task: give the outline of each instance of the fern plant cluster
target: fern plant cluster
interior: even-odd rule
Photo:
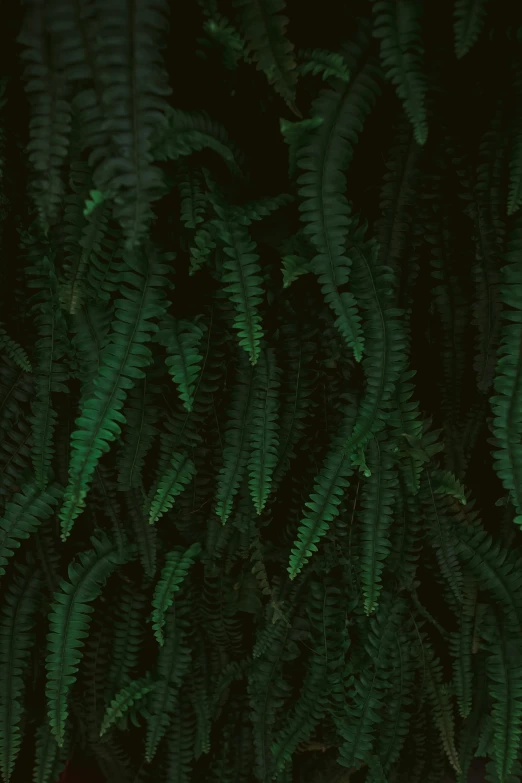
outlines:
[[[480,0],[370,0],[300,4],[292,0],[207,0],[181,4],[147,0],[24,0],[0,32],[0,217],[2,249],[0,351],[0,770],[3,782],[55,783],[70,760],[93,760],[110,783],[169,782],[276,783],[441,783],[446,774],[463,783],[475,758],[484,758],[489,783],[513,783],[522,777],[522,15],[519,6]]]

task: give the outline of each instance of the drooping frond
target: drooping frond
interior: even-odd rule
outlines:
[[[273,351],[268,351],[261,356],[258,380],[258,388],[253,407],[251,437],[252,449],[248,467],[250,479],[249,484],[252,500],[258,514],[262,512],[270,492],[274,470],[278,460],[278,448],[279,440],[276,426],[278,410],[278,395],[280,371],[275,364],[275,359]]]
[[[149,700],[148,718],[145,745],[145,756],[149,764],[157,751],[160,743],[179,705],[179,696],[182,685],[191,665],[192,653],[189,634],[190,622],[190,611],[193,607],[190,601],[186,601],[184,596],[169,608],[166,617],[165,643],[159,652],[157,664],[156,676],[162,683],[162,687],[153,691]]]
[[[100,729],[100,736],[103,736],[116,721],[120,719],[129,708],[137,701],[141,699],[160,684],[151,681],[150,676],[146,676],[130,683],[122,688],[114,697],[106,709]]]
[[[500,297],[503,307],[503,321],[501,329],[501,344],[499,349],[494,384],[495,393],[490,400],[494,415],[494,419],[491,427],[494,437],[494,445],[498,448],[493,453],[495,470],[509,494],[516,509],[515,523],[522,525],[522,368],[520,364],[520,355],[522,343],[522,268],[520,264],[520,253],[522,246],[522,227],[519,223],[512,232],[504,265],[501,271]]]
[[[313,106],[313,118],[322,118],[323,122],[311,133],[309,141],[298,152],[298,165],[305,172],[298,177],[301,218],[317,252],[312,261],[312,266],[318,277],[324,297],[336,316],[336,325],[358,362],[362,358],[363,340],[356,301],[351,291],[341,290],[350,280],[351,258],[345,247],[347,233],[351,220],[350,207],[344,193],[346,179],[345,172],[353,156],[353,150],[366,118],[374,104],[379,91],[378,79],[379,71],[377,64],[371,57],[364,61],[364,55],[369,45],[366,28],[362,27],[359,41],[346,50],[345,59],[353,76],[347,85],[339,81],[335,87],[323,90]]]
[[[373,9],[375,21],[374,35],[381,40],[381,58],[386,76],[395,86],[399,97],[403,103],[404,109],[414,128],[416,140],[420,146],[425,144],[428,132],[426,109],[426,97],[427,81],[423,65],[424,48],[421,35],[421,20],[422,5],[412,0],[373,0]]]
[[[285,8],[285,0],[255,0],[251,2],[247,0],[234,0],[234,6],[239,9],[244,35],[248,43],[251,55],[257,63],[257,67],[265,73],[269,82],[294,112],[299,114],[295,104],[295,94],[297,77],[296,64],[293,51],[295,46],[285,36],[288,18],[281,13]]]
[[[455,0],[454,7],[454,25],[455,51],[456,55],[459,59],[465,56],[477,41],[484,25],[487,11],[488,0]]]
[[[51,612],[49,617],[48,652],[46,659],[47,680],[46,693],[49,721],[55,738],[59,746],[63,745],[68,714],[68,698],[69,690],[76,680],[85,638],[88,632],[93,609],[91,604],[100,593],[104,584],[118,562],[116,550],[106,536],[99,534],[91,539],[93,548],[81,553],[77,562],[70,565],[68,571],[68,580],[62,579],[59,590],[55,594]]]
[[[173,594],[180,589],[180,585],[187,574],[196,557],[201,553],[201,545],[197,542],[184,552],[177,549],[168,553],[166,557],[166,563],[156,586],[152,603],[153,607],[152,617],[154,634],[159,644],[163,646],[164,640],[162,628],[165,623],[165,615],[173,600]]]
[[[101,93],[101,111],[113,152],[109,157],[101,147],[103,158],[99,163],[100,149],[94,148],[89,161],[95,165],[93,176],[99,190],[113,193],[113,215],[123,228],[127,249],[135,249],[144,236],[153,216],[151,204],[165,192],[164,182],[159,168],[153,165],[153,135],[167,108],[166,98],[170,92],[162,60],[162,36],[168,27],[169,6],[165,0],[115,0],[107,10],[102,0],[96,0],[96,34],[94,52],[94,74],[96,86]]]
[[[351,466],[350,455],[344,447],[347,435],[341,432],[334,439],[315,481],[314,487],[309,500],[304,504],[307,508],[303,510],[303,516],[298,529],[298,536],[294,543],[289,560],[288,571],[292,580],[296,577],[311,557],[313,553],[318,551],[317,545],[322,537],[326,534],[330,522],[337,516],[344,491],[349,485],[349,479],[353,472]],[[344,425],[342,429],[348,430],[353,426],[352,411],[348,411]]]
[[[147,344],[158,327],[152,318],[161,318],[165,311],[163,288],[167,284],[164,276],[168,268],[157,261],[153,250],[149,247],[147,253],[127,254],[120,267],[122,279],[127,284],[120,290],[124,298],[117,299],[115,305],[115,315],[108,341],[100,353],[100,363],[92,391],[85,399],[81,414],[76,421],[77,428],[71,437],[72,452],[69,470],[69,482],[60,514],[63,541],[69,536],[75,519],[85,506],[85,502],[93,472],[103,452],[109,451],[110,443],[121,434],[121,425],[125,420],[121,412],[128,390],[133,387],[136,381],[144,376],[143,368],[150,364],[152,356]]]
[[[333,77],[348,83],[350,76],[348,68],[342,57],[339,53],[316,49],[312,50],[308,49],[298,52],[299,65],[298,66],[299,72],[303,75],[310,73],[314,75],[320,74],[325,81]]]
[[[519,209],[522,204],[522,133],[520,129],[520,120],[522,104],[520,97],[520,91],[522,84],[522,71],[516,62],[513,67],[513,77],[516,106],[515,111],[515,120],[511,132],[511,140],[509,158],[509,188],[507,209],[507,213],[510,217]]]
[[[166,363],[173,380],[177,386],[184,405],[189,413],[192,409],[193,399],[202,358],[199,352],[199,348],[203,337],[203,331],[198,323],[199,319],[191,321],[171,318],[165,322],[156,337],[158,341],[167,348],[167,355]]]
[[[247,229],[236,223],[230,223],[223,219],[215,221],[226,257],[223,262],[225,272],[222,276],[222,281],[227,284],[224,290],[235,306],[237,314],[234,321],[234,328],[238,330],[240,346],[248,353],[251,363],[256,364],[260,354],[263,331],[258,307],[262,302],[262,280],[255,243],[251,239]]]
[[[8,590],[4,592],[4,600],[0,622],[0,674],[3,685],[0,691],[0,767],[3,779],[7,783],[11,779],[16,759],[21,749],[21,736],[20,722],[24,712],[22,700],[24,689],[25,672],[30,660],[30,652],[34,642],[33,627],[35,623],[35,615],[40,603],[42,574],[31,557],[25,565],[18,564]]]
[[[47,233],[51,224],[56,221],[65,190],[61,168],[67,155],[71,125],[71,107],[64,75],[59,72],[57,44],[49,30],[45,3],[40,0],[32,0],[27,5],[23,28],[18,39],[23,46],[22,58],[28,62],[25,67],[26,87],[32,107],[32,118],[30,124],[29,158],[36,173],[33,192],[42,228]]]
[[[355,464],[362,465],[362,452],[371,437],[381,431],[389,415],[389,403],[395,392],[397,382],[404,368],[406,341],[402,310],[394,306],[393,295],[395,276],[390,268],[378,263],[379,247],[374,241],[363,242],[364,226],[360,227],[349,242],[349,251],[353,259],[352,284],[358,301],[365,312],[363,324],[365,339],[365,356],[362,362],[367,384],[354,428],[345,445]]]
[[[251,435],[256,376],[254,368],[240,364],[237,382],[233,387],[228,419],[224,434],[223,461],[218,475],[217,484],[215,512],[224,524],[231,514],[233,501],[246,470],[249,456],[249,448]]]
[[[501,781],[509,781],[517,756],[519,743],[522,732],[522,668],[520,664],[520,656],[522,647],[519,627],[515,632],[493,615],[489,619],[489,627],[487,631],[488,655],[486,665],[488,677],[488,688],[493,701],[492,713],[493,735],[492,742],[498,778]]]
[[[25,351],[16,341],[12,339],[2,327],[0,327],[0,352],[3,352],[24,371],[28,372],[32,372],[32,368],[31,363]]]
[[[53,436],[57,418],[57,414],[53,406],[53,396],[58,392],[68,392],[67,382],[69,374],[64,360],[68,349],[65,320],[58,302],[58,282],[52,260],[44,256],[39,265],[28,270],[34,276],[29,282],[30,287],[39,289],[33,298],[34,322],[39,336],[36,342],[38,363],[35,368],[36,382],[36,393],[32,408],[33,463],[37,483],[43,487],[48,483],[53,455]]]
[[[159,161],[170,160],[176,160],[202,150],[208,148],[220,155],[234,173],[239,174],[239,164],[241,160],[241,152],[229,138],[226,129],[220,124],[211,119],[206,112],[188,112],[177,109],[168,108],[155,131],[152,143],[154,159]]]
[[[6,566],[9,560],[20,546],[22,540],[29,538],[32,533],[53,514],[54,508],[61,498],[63,490],[56,482],[42,489],[33,481],[28,481],[12,498],[7,504],[0,520],[0,576],[5,575]]]
[[[167,511],[172,507],[175,498],[189,482],[195,473],[195,467],[193,461],[185,454],[175,452],[171,458],[171,462],[166,472],[158,478],[157,485],[153,487],[149,499],[150,506],[149,511],[149,523],[153,525]]]
[[[393,460],[389,450],[382,441],[376,438],[369,445],[368,467],[372,474],[365,483],[361,500],[362,549],[360,569],[365,612],[370,615],[376,610],[380,593],[382,589],[381,578],[384,562],[390,550],[389,529],[392,521],[393,505],[398,483],[396,470],[393,469]]]

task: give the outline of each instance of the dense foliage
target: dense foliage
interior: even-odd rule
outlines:
[[[440,783],[446,774],[463,783],[474,757],[484,757],[490,783],[515,783],[522,769],[522,6],[485,0],[360,0],[306,4],[276,0],[27,0],[5,10],[0,36],[0,213],[2,261],[0,273],[0,771],[3,781],[55,782],[69,759],[94,760],[110,783],[157,782]]]

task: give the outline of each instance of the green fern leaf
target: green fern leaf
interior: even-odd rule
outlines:
[[[354,465],[360,466],[365,446],[371,437],[382,430],[389,417],[390,402],[395,393],[397,383],[405,367],[406,353],[406,335],[402,319],[403,311],[394,306],[393,292],[396,279],[390,268],[378,263],[379,247],[373,240],[363,243],[362,239],[365,229],[363,224],[353,235],[348,244],[348,251],[353,257],[352,283],[354,293],[361,308],[365,311],[364,326],[366,355],[363,364],[367,385],[360,406],[357,421],[344,447],[352,454]]]
[[[16,564],[16,570],[9,583],[8,589],[4,593],[4,599],[0,624],[0,675],[3,685],[0,691],[0,767],[4,781],[8,783],[13,773],[16,759],[21,749],[21,737],[20,723],[24,710],[21,701],[24,689],[24,674],[30,660],[30,652],[34,642],[32,630],[35,623],[35,613],[38,608],[42,584],[41,573],[31,558],[26,565]]]
[[[454,740],[454,717],[450,690],[447,684],[442,683],[442,669],[439,659],[434,656],[428,646],[427,653],[425,658],[428,690],[434,714],[434,719],[438,729],[444,749],[451,764],[457,773],[461,775],[461,769],[459,759]]]
[[[507,783],[517,758],[519,742],[522,731],[522,668],[520,664],[522,650],[519,628],[514,635],[497,617],[491,617],[487,634],[489,653],[486,664],[488,679],[488,689],[493,700],[492,715],[493,735],[492,739],[493,751],[498,778],[501,783]]]
[[[251,445],[252,450],[248,467],[249,475],[249,488],[254,505],[258,514],[262,513],[269,495],[274,471],[278,460],[278,445],[279,441],[277,429],[278,400],[279,378],[280,372],[275,364],[275,359],[273,351],[269,349],[262,355],[257,383],[258,387],[253,408],[251,432]]]
[[[287,255],[282,258],[283,288],[288,288],[298,277],[311,271],[310,266],[308,261],[296,255]]]
[[[0,352],[5,352],[5,354],[23,370],[27,372],[32,372],[32,367],[25,351],[16,341],[12,339],[2,327],[0,327]]]
[[[244,50],[245,44],[238,32],[230,22],[221,14],[214,11],[209,19],[204,22],[203,28],[208,37],[207,39],[201,37],[197,39],[198,43],[206,48],[210,48],[213,45],[221,49],[224,67],[228,70],[235,70],[238,65],[238,61],[245,56]],[[198,50],[197,55],[206,61],[207,55],[204,50]]]
[[[477,41],[484,25],[487,9],[488,0],[455,0],[454,11],[454,24],[455,52],[458,59],[463,58]]]
[[[135,250],[146,233],[153,215],[151,203],[165,193],[165,187],[161,170],[153,164],[152,138],[168,107],[166,98],[171,92],[162,60],[161,37],[168,25],[169,3],[165,0],[133,0],[129,2],[119,0],[111,5],[111,13],[107,13],[103,3],[98,1],[94,73],[98,89],[102,91],[102,107],[105,129],[108,133],[114,155],[104,155],[100,163],[100,150],[96,149],[91,153],[90,164],[97,163],[92,176],[97,190],[114,193],[113,214],[124,230],[126,250]]]
[[[420,17],[423,7],[414,0],[373,0],[373,10],[375,18],[374,36],[381,39],[381,57],[386,77],[395,85],[398,96],[403,103],[405,111],[415,130],[415,137],[419,145],[425,144],[428,132],[427,119],[425,104],[427,81],[423,68],[423,58],[424,48],[422,43]]]
[[[189,569],[202,550],[200,543],[195,543],[185,551],[173,550],[166,555],[166,563],[156,586],[152,603],[153,607],[152,618],[154,634],[161,647],[164,641],[162,629],[165,623],[165,615],[173,600],[173,594],[180,589],[181,584],[187,575]]]
[[[196,471],[194,463],[186,454],[174,453],[171,458],[171,462],[166,472],[158,478],[150,494],[149,524],[154,524],[165,513],[173,506],[175,498],[190,481]]]
[[[375,102],[379,89],[376,79],[379,73],[376,62],[370,57],[363,67],[356,68],[368,46],[365,28],[361,27],[360,42],[352,45],[346,56],[353,78],[349,84],[323,90],[313,106],[313,116],[324,120],[312,133],[308,144],[299,149],[298,166],[305,171],[298,178],[301,217],[317,251],[311,264],[318,277],[324,298],[336,315],[336,325],[347,344],[353,351],[357,362],[361,360],[363,348],[360,320],[353,292],[339,290],[349,282],[351,259],[345,248],[347,234],[351,219],[351,209],[345,195],[346,179],[345,172],[353,156],[353,150],[365,120]]]
[[[256,388],[255,381],[255,368],[241,365],[237,382],[233,387],[228,420],[224,436],[223,463],[218,473],[215,512],[224,525],[232,512],[233,500],[237,493],[247,466],[249,455],[249,449],[253,407]]]
[[[80,553],[78,562],[70,565],[68,571],[69,581],[61,580],[60,591],[56,592],[49,618],[50,631],[47,637],[48,651],[46,662],[47,677],[46,696],[48,704],[48,715],[53,734],[59,746],[63,746],[68,715],[67,697],[71,687],[77,679],[78,667],[82,656],[81,649],[88,632],[93,609],[90,605],[100,593],[105,582],[118,562],[115,548],[103,534],[90,538],[94,548]]]
[[[238,163],[241,158],[241,154],[234,143],[230,141],[228,134],[223,126],[211,119],[206,112],[193,112],[183,111],[169,107],[164,113],[155,134],[153,141],[153,156],[155,160],[176,160],[207,148],[212,150],[221,156],[234,175],[242,176]]]
[[[317,544],[326,533],[330,522],[338,515],[342,497],[349,484],[348,478],[354,473],[350,466],[350,457],[343,447],[343,438],[338,436],[334,440],[331,447],[317,476],[314,487],[309,499],[305,504],[306,508],[298,530],[298,537],[294,543],[290,556],[288,570],[291,580],[297,576],[314,552],[318,551]]]
[[[167,348],[168,357],[166,363],[173,380],[178,388],[180,396],[187,411],[191,412],[197,379],[201,369],[202,355],[198,352],[203,336],[203,331],[198,323],[199,317],[192,321],[171,318],[163,324],[155,339]]]
[[[91,478],[102,454],[110,449],[109,443],[119,437],[125,418],[121,412],[127,393],[144,374],[143,370],[152,360],[151,351],[146,345],[159,327],[149,319],[163,317],[166,309],[162,288],[167,284],[164,274],[169,270],[165,265],[158,263],[148,248],[151,258],[146,260],[144,255],[127,254],[125,262],[121,266],[122,279],[128,284],[121,289],[124,298],[116,300],[116,311],[109,340],[102,350],[100,357],[100,364],[92,391],[83,401],[81,412],[76,421],[77,428],[71,436],[71,456],[69,470],[69,483],[66,489],[60,516],[62,527],[62,541],[69,536],[74,521],[84,508]]]
[[[370,455],[371,475],[364,484],[361,500],[363,511],[361,515],[361,525],[362,551],[360,568],[365,612],[369,615],[375,611],[382,588],[381,579],[385,560],[390,551],[389,529],[391,525],[393,513],[393,505],[398,484],[397,472],[392,469],[393,459],[385,444],[376,439],[370,442]]]
[[[255,251],[257,246],[251,239],[247,229],[239,225],[229,224],[223,220],[215,221],[227,258],[222,262],[225,272],[222,276],[222,282],[228,284],[224,290],[235,306],[237,313],[233,327],[239,331],[239,344],[248,354],[252,364],[256,364],[261,350],[261,341],[264,336],[258,307],[262,302],[262,278],[259,273],[261,269],[258,263],[259,257]]]
[[[509,154],[509,176],[508,199],[507,210],[508,216],[515,214],[522,204],[522,133],[520,129],[520,120],[522,105],[520,98],[522,83],[522,72],[517,61],[513,68],[513,85],[516,97],[516,102],[515,119],[510,133],[511,139]]]
[[[128,710],[139,700],[156,688],[160,684],[151,681],[150,676],[147,675],[124,686],[112,699],[105,712],[100,729],[100,736],[103,736],[124,714]]]
[[[310,73],[314,75],[320,74],[325,81],[332,77],[347,83],[350,78],[350,74],[341,54],[319,49],[306,49],[299,52],[299,58],[300,62],[298,68],[300,73],[303,75]]]
[[[460,717],[467,718],[471,712],[473,692],[473,675],[472,662],[474,622],[477,597],[477,586],[473,579],[468,576],[465,579],[465,588],[463,592],[463,600],[460,617],[460,628],[451,634],[450,643],[450,648],[453,657],[454,675]]]
[[[289,168],[288,175],[290,179],[294,179],[297,170],[298,160],[298,153],[300,149],[304,144],[309,133],[321,125],[324,119],[320,116],[315,117],[293,122],[280,117],[280,130],[285,142],[289,148]]]
[[[234,6],[240,10],[244,36],[248,43],[250,52],[257,63],[257,67],[265,73],[269,82],[292,110],[295,114],[300,115],[295,105],[295,96],[297,79],[296,64],[293,52],[294,46],[285,36],[288,18],[280,13],[285,7],[285,0],[256,0],[252,2],[248,0],[234,0]]]
[[[124,443],[120,452],[118,479],[118,490],[126,492],[132,488],[141,486],[143,469],[147,453],[150,449],[159,430],[156,426],[161,413],[160,409],[155,403],[154,395],[147,384],[147,380],[145,377],[140,384],[130,391],[128,407],[125,412],[127,423],[124,434]]]
[[[44,4],[32,3],[26,10],[23,27],[18,39],[23,46],[21,57],[28,62],[25,68],[26,87],[31,105],[31,117],[29,129],[30,138],[28,146],[29,160],[36,173],[32,188],[42,228],[45,234],[56,220],[64,194],[64,185],[60,170],[66,158],[71,130],[71,106],[68,100],[66,80],[56,67],[56,40],[49,35]]]
[[[28,482],[14,496],[7,504],[3,515],[0,519],[0,576],[4,575],[8,561],[20,546],[20,541],[29,538],[32,533],[53,514],[54,508],[61,498],[63,490],[58,484],[51,484],[44,491],[35,482]]]
[[[436,471],[432,473],[433,481],[433,491],[436,493],[446,494],[455,498],[464,505],[466,505],[466,501],[465,490],[461,482],[449,471]]]
[[[35,752],[35,761],[33,771],[32,783],[52,783],[59,778],[66,764],[66,760],[68,757],[68,745],[67,741],[62,748],[58,746],[48,723],[46,721],[36,729]]]
[[[145,744],[145,757],[148,763],[152,760],[157,751],[159,745],[168,728],[179,705],[179,692],[184,679],[189,672],[192,661],[192,652],[189,646],[190,611],[193,607],[189,600],[186,604],[181,600],[175,605],[171,606],[167,613],[166,623],[167,625],[165,643],[159,652],[156,675],[163,683],[162,687],[153,692],[149,701],[146,739]]]
[[[494,387],[496,394],[490,398],[494,419],[491,427],[497,448],[493,453],[494,461],[493,466],[504,487],[511,495],[516,508],[515,522],[522,526],[522,367],[520,363],[520,353],[522,342],[522,269],[519,261],[522,248],[522,226],[519,222],[510,237],[506,258],[506,262],[501,271],[500,297],[504,308],[503,321],[501,328],[501,344],[499,348]]]

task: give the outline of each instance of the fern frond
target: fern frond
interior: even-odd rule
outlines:
[[[45,234],[56,220],[64,194],[64,185],[60,169],[66,159],[71,129],[71,106],[68,98],[66,81],[58,69],[56,39],[47,31],[44,4],[32,1],[26,9],[23,27],[18,40],[23,46],[21,57],[29,63],[25,66],[26,88],[31,103],[30,138],[28,148],[30,162],[37,174],[32,188],[42,228]]]
[[[209,39],[206,39],[201,37],[196,40],[207,49],[213,45],[220,48],[223,60],[224,67],[228,70],[235,70],[238,65],[238,61],[245,56],[244,50],[245,44],[241,36],[234,26],[221,14],[214,11],[209,18],[204,21],[203,28]],[[203,59],[207,59],[207,53],[203,50],[198,50],[197,54]]]
[[[32,630],[35,623],[35,615],[39,605],[42,583],[42,574],[31,557],[24,565],[18,564],[4,595],[0,624],[0,675],[3,685],[0,691],[0,767],[4,782],[8,783],[12,775],[17,757],[21,749],[21,737],[20,723],[24,710],[21,700],[23,695],[25,671],[29,663],[30,652],[34,642]]]
[[[127,250],[135,250],[146,233],[153,215],[151,203],[166,192],[161,170],[153,164],[153,136],[167,109],[166,99],[171,92],[162,60],[162,35],[168,27],[169,4],[164,0],[122,0],[112,3],[109,14],[102,0],[97,0],[97,12],[94,75],[97,88],[102,94],[102,110],[104,125],[113,148],[113,154],[99,162],[99,149],[94,149],[90,157],[90,165],[95,165],[93,177],[98,190],[113,193],[113,215],[123,228]]]
[[[141,486],[145,459],[159,431],[156,425],[160,416],[160,410],[145,377],[140,384],[132,389],[129,398],[129,404],[125,411],[127,422],[124,433],[124,443],[120,452],[118,479],[118,490],[126,492],[132,488]]]
[[[192,659],[192,651],[189,645],[189,611],[192,607],[189,601],[185,603],[181,597],[179,602],[171,606],[167,612],[165,642],[159,653],[158,658],[156,676],[163,683],[161,688],[154,691],[149,700],[147,730],[145,744],[145,756],[149,764],[156,753],[162,738],[165,734],[179,704],[179,694],[184,679],[189,672]]]
[[[117,611],[111,619],[113,627],[110,648],[110,665],[104,685],[106,692],[111,699],[129,680],[139,663],[141,648],[145,639],[144,610],[147,603],[147,597],[144,592],[138,591],[136,582],[129,582],[121,579],[121,589],[118,593]]]
[[[522,667],[520,663],[522,650],[520,631],[518,627],[515,634],[509,632],[509,627],[497,617],[491,616],[487,636],[489,650],[486,665],[488,677],[488,688],[493,701],[492,714],[493,735],[492,741],[497,773],[499,781],[508,781],[517,757],[522,727]]]
[[[350,281],[351,259],[345,248],[347,233],[352,220],[350,207],[345,195],[345,172],[353,156],[353,150],[364,122],[374,104],[379,91],[377,79],[379,74],[377,63],[370,57],[362,67],[356,68],[362,60],[369,43],[362,26],[359,41],[353,44],[344,56],[353,75],[349,84],[323,90],[313,106],[313,116],[324,120],[312,133],[308,144],[298,150],[298,166],[305,171],[297,180],[299,187],[301,219],[305,224],[305,232],[310,235],[316,251],[312,264],[320,283],[323,296],[337,317],[335,324],[348,345],[353,351],[357,362],[361,360],[363,348],[363,341],[356,301],[352,292],[339,290]]]
[[[37,481],[43,488],[48,481],[54,452],[53,435],[58,415],[52,406],[52,395],[58,392],[66,393],[70,390],[66,384],[69,377],[69,373],[63,361],[68,349],[67,332],[65,320],[59,306],[58,293],[58,283],[52,259],[44,256],[39,265],[27,271],[35,276],[29,280],[30,287],[39,289],[33,300],[34,323],[39,337],[36,342],[38,362],[35,368],[36,384],[36,398],[32,403],[33,464]]]
[[[179,319],[169,318],[163,325],[155,339],[167,348],[168,357],[165,362],[174,381],[178,387],[180,396],[187,411],[191,412],[197,379],[200,372],[202,359],[199,349],[204,333],[198,322],[200,318],[189,321],[185,319]]]
[[[315,481],[314,487],[309,499],[305,504],[306,508],[298,530],[298,536],[294,543],[290,556],[287,570],[290,575],[290,579],[294,579],[311,557],[313,553],[318,551],[317,544],[326,533],[330,522],[338,515],[342,497],[349,484],[349,478],[353,472],[350,463],[350,456],[344,447],[345,438],[342,434],[335,437]],[[344,429],[353,426],[351,417],[347,417],[349,423],[344,425]]]
[[[27,372],[32,372],[32,368],[31,363],[25,351],[16,341],[12,339],[2,327],[0,327],[0,352],[4,352],[7,356],[23,370]]]
[[[240,151],[229,138],[227,132],[223,126],[215,121],[205,112],[189,112],[169,107],[164,112],[152,142],[154,160],[162,161],[167,160],[176,160],[207,148],[212,150],[221,156],[234,174],[241,176],[239,165],[242,156]]]
[[[451,697],[451,692],[447,684],[442,683],[442,670],[439,659],[435,657],[428,646],[425,658],[428,692],[432,705],[434,719],[438,729],[444,749],[451,764],[457,773],[461,773],[460,763],[454,740],[454,718]]]
[[[100,729],[100,736],[103,736],[115,722],[121,718],[124,714],[136,702],[160,685],[152,681],[149,675],[133,681],[123,687],[114,697],[105,712]]]
[[[473,682],[472,661],[474,624],[477,595],[477,587],[473,579],[466,577],[465,582],[465,588],[463,592],[463,599],[460,618],[460,628],[451,634],[450,647],[453,656],[454,678],[458,702],[459,712],[462,718],[467,718],[472,710]]]
[[[222,282],[227,284],[224,291],[235,306],[237,314],[234,321],[234,327],[239,333],[239,345],[249,354],[251,364],[256,364],[260,354],[263,331],[258,307],[262,302],[263,290],[262,286],[263,280],[260,275],[259,256],[256,252],[256,246],[245,227],[235,224],[231,224],[222,219],[215,222],[227,258],[222,262],[225,272],[222,276]]]
[[[174,453],[171,458],[171,462],[165,474],[159,476],[154,486],[151,491],[147,505],[150,504],[149,513],[149,524],[153,524],[165,513],[173,506],[175,497],[183,490],[184,486],[188,484],[196,471],[194,463],[186,454]]]
[[[75,519],[83,510],[92,475],[103,452],[108,451],[110,442],[120,435],[125,418],[121,412],[128,390],[133,387],[136,381],[144,376],[143,370],[153,359],[147,344],[159,327],[151,319],[161,319],[166,311],[163,289],[167,284],[165,277],[168,268],[157,261],[150,246],[148,250],[149,259],[144,255],[127,254],[121,266],[122,278],[127,284],[120,290],[124,297],[115,301],[115,315],[108,343],[102,349],[99,369],[91,392],[83,401],[81,413],[76,422],[76,428],[71,437],[71,455],[69,471],[69,480],[60,514],[63,541],[69,536]]]
[[[522,85],[522,71],[517,63],[514,67],[514,87],[516,96],[516,118],[511,133],[511,142],[509,154],[509,182],[507,212],[508,216],[515,214],[522,204],[522,133],[520,130],[520,120],[522,105],[520,98],[520,92]]]
[[[373,240],[361,242],[365,229],[363,224],[349,241],[348,250],[353,259],[352,283],[354,292],[361,307],[365,310],[364,327],[366,357],[362,360],[367,384],[353,431],[345,446],[351,455],[355,465],[361,465],[362,453],[370,438],[382,430],[389,416],[390,403],[396,390],[396,385],[405,366],[406,335],[402,318],[404,311],[394,306],[393,291],[396,279],[391,269],[378,263],[379,247]]]
[[[218,475],[217,484],[215,512],[224,525],[231,514],[234,498],[237,493],[248,463],[250,438],[254,400],[256,389],[255,368],[242,365],[237,381],[233,388],[229,412],[229,416],[224,435],[223,462]]]
[[[61,749],[57,744],[48,722],[44,721],[36,730],[35,749],[35,760],[33,770],[32,783],[53,783],[63,771],[68,757],[67,741]]]
[[[256,0],[252,2],[248,0],[234,0],[234,6],[239,9],[244,36],[248,43],[250,53],[256,62],[258,69],[264,72],[269,82],[292,110],[295,114],[300,115],[295,105],[295,96],[297,76],[293,45],[285,36],[288,18],[281,13],[285,8],[285,0]]]
[[[173,594],[180,589],[180,585],[186,576],[190,567],[202,550],[200,543],[195,543],[185,551],[173,550],[166,555],[166,563],[162,570],[160,578],[156,586],[152,603],[153,607],[152,618],[154,634],[161,647],[164,643],[163,628],[166,613],[173,600]]]
[[[362,551],[360,569],[360,575],[364,599],[364,608],[367,615],[371,614],[376,610],[382,587],[381,577],[384,566],[384,562],[390,551],[389,529],[392,521],[394,499],[398,486],[397,472],[393,468],[393,459],[383,440],[373,439],[369,445],[369,467],[372,475],[365,481],[361,499]]]
[[[427,80],[423,66],[424,47],[422,42],[420,16],[423,7],[414,0],[373,0],[373,10],[375,18],[374,36],[381,39],[381,58],[386,76],[395,86],[399,97],[403,103],[405,111],[415,130],[415,138],[419,145],[425,145],[428,133],[427,116],[425,107]]]
[[[506,255],[506,262],[501,271],[500,299],[503,305],[503,322],[501,328],[501,344],[499,349],[494,384],[495,394],[490,399],[494,417],[492,428],[497,450],[493,452],[494,468],[504,487],[510,494],[516,509],[515,523],[522,525],[522,367],[520,363],[520,354],[522,343],[522,270],[519,260],[522,247],[522,225],[520,221],[511,234]]]
[[[463,58],[477,41],[480,35],[485,22],[488,0],[455,0],[454,9],[454,24],[455,52],[458,59]]]
[[[248,466],[249,476],[249,486],[252,500],[258,514],[262,513],[269,495],[274,471],[277,463],[279,440],[277,430],[278,398],[279,380],[280,371],[276,365],[273,351],[269,349],[262,354],[259,370],[257,394],[253,406],[251,433],[251,454]]]
[[[71,687],[77,679],[78,666],[82,656],[81,648],[88,633],[91,615],[93,610],[91,604],[100,593],[104,584],[118,562],[116,550],[110,541],[102,534],[91,537],[92,549],[80,553],[78,561],[69,565],[68,573],[69,581],[61,580],[60,590],[55,593],[52,608],[49,616],[48,653],[46,659],[47,680],[46,697],[48,704],[48,715],[53,734],[59,746],[63,746],[68,715],[67,697]]]
[[[320,74],[324,81],[333,78],[348,82],[350,78],[350,73],[340,53],[333,52],[320,49],[306,49],[299,51],[298,56],[299,63],[298,68],[299,72],[303,75],[310,73],[314,75]]]
[[[53,514],[55,506],[61,498],[63,490],[58,484],[52,484],[42,489],[34,482],[29,481],[13,497],[7,504],[3,515],[0,519],[0,576],[4,575],[8,561],[20,546],[21,540],[27,539],[44,522]]]

